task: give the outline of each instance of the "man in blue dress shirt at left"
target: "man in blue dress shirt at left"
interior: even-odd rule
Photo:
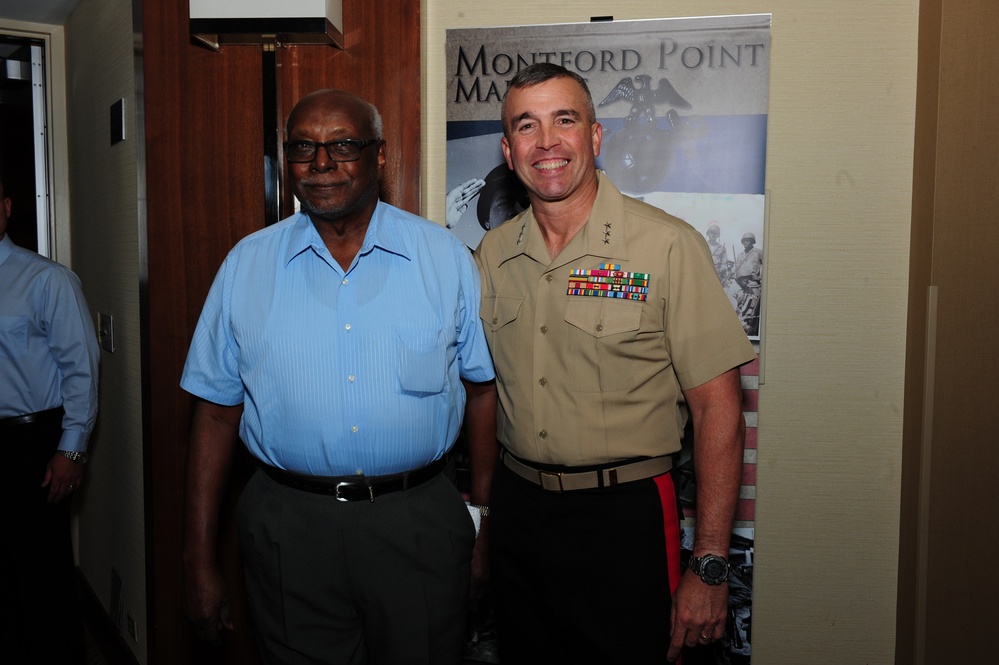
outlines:
[[[4,509],[0,541],[0,646],[5,662],[85,664],[84,628],[76,590],[76,579],[70,527],[70,496],[82,486],[88,439],[96,421],[99,351],[94,325],[77,276],[66,267],[14,244],[6,232],[13,204],[0,179],[0,450],[3,456],[0,496]]]
[[[284,152],[293,189],[303,211],[241,240],[227,256],[210,290],[192,343],[180,385],[197,397],[187,467],[187,521],[184,553],[187,610],[201,636],[213,641],[231,622],[227,593],[218,568],[216,548],[220,503],[238,435],[260,465],[240,497],[236,518],[244,559],[250,612],[264,663],[443,665],[460,663],[472,569],[483,570],[484,547],[476,546],[473,518],[447,473],[449,452],[464,422],[473,468],[471,504],[483,504],[493,461],[476,456],[494,445],[496,408],[493,370],[479,319],[480,281],[469,251],[444,228],[379,201],[379,184],[386,158],[380,117],[373,105],[341,90],[321,90],[304,97],[289,114]]]

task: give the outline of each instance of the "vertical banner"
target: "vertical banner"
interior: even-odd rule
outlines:
[[[518,70],[536,61],[554,62],[575,71],[587,80],[605,136],[597,164],[623,192],[642,199],[687,221],[706,236],[721,280],[751,340],[760,338],[762,263],[770,15],[733,16],[447,30],[447,226],[470,247],[476,247],[485,231],[512,217],[526,206],[526,194],[506,165],[500,149],[500,114],[506,83]]]
[[[446,225],[473,250],[487,230],[503,223],[528,206],[526,191],[506,164],[501,151],[501,106],[508,80],[519,70],[537,61],[563,65],[586,79],[605,133],[597,164],[623,193],[643,200],[685,220],[705,236],[719,278],[750,339],[758,343],[761,334],[765,200],[764,195],[771,15],[770,14],[538,25],[447,30],[447,124]],[[686,656],[684,663],[748,663],[750,659],[752,564],[754,535],[757,362],[742,369],[746,420],[748,427],[744,477],[730,554],[733,569],[726,638],[708,650]],[[677,472],[686,525],[697,524],[690,437],[686,436]],[[693,528],[684,526],[684,557],[689,556]]]

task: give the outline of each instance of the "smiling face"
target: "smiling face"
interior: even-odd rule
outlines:
[[[314,219],[336,220],[356,218],[360,221],[367,222],[377,202],[379,191],[379,182],[385,162],[384,144],[380,142],[362,150],[359,160],[351,162],[333,162],[324,148],[317,150],[315,158],[309,163],[289,163],[288,168],[292,190],[306,212]],[[340,91],[327,90],[311,94],[298,103],[288,119],[288,140],[323,142],[346,139],[365,139],[378,138],[367,106],[353,95]]]
[[[600,152],[602,128],[589,114],[589,105],[585,92],[576,81],[568,77],[560,77],[525,87],[510,89],[504,101],[503,111],[504,133],[502,148],[507,163],[517,174],[528,190],[532,203],[572,202],[577,198],[595,196],[597,184],[595,161]]]

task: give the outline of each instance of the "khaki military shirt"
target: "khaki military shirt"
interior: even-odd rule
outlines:
[[[499,400],[498,439],[514,455],[537,463],[585,466],[644,456],[657,456],[678,451],[686,416],[681,390],[695,387],[756,357],[752,347],[720,285],[704,238],[687,223],[621,193],[600,173],[598,193],[589,221],[553,261],[550,257],[531,209],[486,234],[475,255],[482,277],[483,296],[480,313],[495,364]]]

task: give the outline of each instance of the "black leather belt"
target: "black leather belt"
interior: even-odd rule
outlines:
[[[7,428],[44,422],[53,421],[58,419],[60,423],[64,413],[62,406],[52,409],[0,419],[0,428]]]
[[[503,463],[512,471],[522,478],[546,490],[557,492],[610,487],[615,485],[658,476],[670,470],[672,466],[672,457],[666,456],[637,460],[625,461],[599,469],[584,471],[551,471],[537,468],[516,458],[504,449],[501,453]]]
[[[334,496],[339,501],[374,501],[376,497],[390,493],[410,489],[432,479],[445,470],[451,455],[446,455],[429,465],[409,472],[382,476],[345,476],[339,477],[307,476],[290,472],[265,464],[260,464],[264,471],[275,481],[288,487],[312,493]]]

